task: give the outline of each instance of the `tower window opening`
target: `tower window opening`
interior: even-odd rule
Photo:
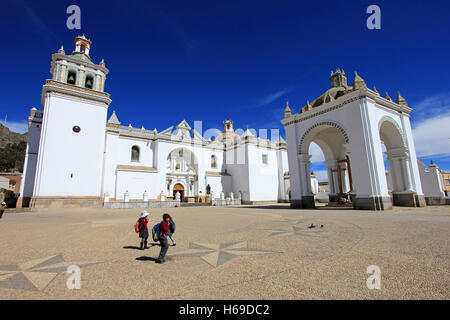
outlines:
[[[84,53],[85,51],[85,45],[83,44],[81,44],[80,48],[80,52]]]
[[[92,89],[93,89],[93,81],[94,81],[92,76],[90,75],[89,74],[86,78],[85,83],[85,88]]]
[[[76,72],[71,70],[71,71],[68,72],[67,82],[68,84],[72,84],[75,85],[76,83],[77,74]]]

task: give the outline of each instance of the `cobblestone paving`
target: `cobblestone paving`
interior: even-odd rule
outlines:
[[[250,207],[199,207],[156,209],[151,211],[149,227],[159,222],[163,213],[167,211],[173,216],[177,226],[175,237],[177,245],[169,248],[165,264],[160,265],[153,262],[159,252],[159,245],[154,243],[144,251],[139,250],[139,240],[133,226],[138,217],[139,210],[74,209],[48,210],[5,214],[0,221],[0,299],[449,299],[450,280],[449,261],[450,207],[398,208],[384,212],[376,212],[349,210],[290,210],[284,205]],[[381,269],[381,290],[369,290],[366,285],[367,269],[372,264]],[[69,275],[67,268],[73,265],[80,266],[82,288],[73,290],[66,288]]]

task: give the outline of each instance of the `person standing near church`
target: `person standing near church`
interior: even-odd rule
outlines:
[[[160,236],[159,238],[161,246],[161,248],[159,256],[155,261],[155,263],[164,263],[165,261],[164,259],[169,247],[168,240],[168,234],[170,230],[170,220],[171,218],[169,214],[165,213],[163,216],[163,220],[160,224],[159,228],[160,232]]]
[[[0,210],[0,219],[1,219],[6,208],[6,204],[4,201],[1,203]]]
[[[147,224],[148,224],[148,217],[149,213],[148,212],[144,210],[142,212],[138,221],[139,223],[139,238],[141,238],[140,247],[141,251],[148,248],[147,243],[149,235]]]

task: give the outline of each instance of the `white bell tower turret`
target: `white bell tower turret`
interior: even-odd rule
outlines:
[[[97,64],[93,63],[90,57],[91,41],[83,36],[75,37],[75,48],[71,55],[65,55],[63,48],[53,55],[51,67],[52,79],[46,81],[42,91],[43,116],[36,170],[31,207],[61,206],[102,206],[102,194],[101,190],[107,110],[111,102],[110,95],[104,91],[104,84],[108,70],[103,63]]]

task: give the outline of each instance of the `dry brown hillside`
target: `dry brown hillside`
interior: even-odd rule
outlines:
[[[27,133],[23,134],[18,133],[10,131],[9,128],[5,127],[4,125],[0,124],[0,148],[6,147],[5,146],[9,143],[18,143],[22,141],[27,141]]]

